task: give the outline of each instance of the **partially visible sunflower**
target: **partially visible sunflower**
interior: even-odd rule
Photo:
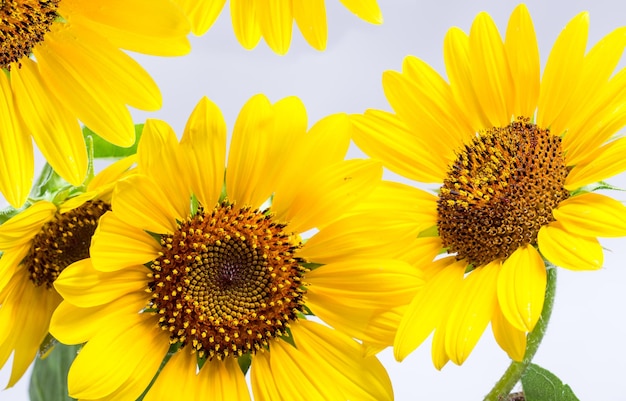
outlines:
[[[58,206],[51,202],[43,200],[36,202],[7,221],[0,228],[0,249],[3,253],[0,259],[0,368],[13,352],[13,366],[8,387],[13,386],[22,376],[35,357],[48,333],[50,317],[62,299],[53,286],[55,280],[65,267],[87,257],[92,236],[100,218],[110,207],[111,194],[114,183],[123,176],[135,161],[135,157],[128,157],[113,164],[101,172],[87,185],[86,192],[63,202]]]
[[[273,51],[282,55],[286,54],[289,50],[294,20],[305,39],[312,47],[318,50],[324,50],[326,46],[328,30],[326,17],[325,0],[311,0],[307,1],[281,0],[266,1],[254,0],[230,0],[230,13],[235,34],[238,40],[243,47],[250,50],[256,47],[262,36]],[[203,35],[213,24],[222,11],[226,0],[175,0],[186,12],[192,25],[192,32],[196,35]],[[342,4],[361,19],[373,24],[380,24],[384,21],[376,0],[341,0]]]
[[[353,119],[358,128],[353,139],[370,156],[381,159],[388,168],[411,179],[440,185],[437,196],[424,193],[423,200],[430,199],[425,218],[417,223],[432,226],[420,235],[439,241],[439,247],[424,249],[432,259],[443,250],[450,255],[425,265],[426,284],[412,302],[399,327],[394,346],[396,358],[403,359],[435,330],[433,341],[433,362],[439,369],[450,360],[459,365],[465,361],[490,322],[498,344],[515,360],[523,359],[527,333],[535,327],[543,307],[546,284],[546,261],[571,270],[593,270],[602,267],[603,251],[596,237],[626,236],[626,209],[620,202],[585,187],[626,170],[626,139],[615,134],[626,122],[626,69],[614,72],[626,44],[626,27],[611,32],[587,53],[588,13],[580,13],[567,24],[555,43],[540,80],[539,52],[532,21],[525,5],[520,5],[512,12],[503,42],[490,15],[481,12],[473,22],[469,36],[456,27],[448,31],[443,48],[448,82],[424,62],[414,57],[405,58],[402,72],[386,72],[383,77],[384,91],[395,113],[373,110]]]
[[[91,246],[91,258],[68,267],[54,283],[64,299],[52,318],[52,334],[64,343],[86,343],[68,373],[69,394],[80,399],[134,399],[146,389],[169,351],[169,358],[144,400],[177,399],[245,400],[250,398],[243,371],[250,364],[252,392],[256,400],[388,400],[394,396],[385,369],[374,356],[366,356],[362,346],[351,337],[383,336],[390,330],[375,316],[400,304],[408,304],[422,281],[421,273],[405,262],[390,259],[389,254],[399,253],[397,244],[370,249],[359,239],[359,228],[372,233],[380,223],[370,218],[384,210],[393,222],[401,219],[367,194],[386,194],[386,188],[376,189],[381,177],[381,164],[368,160],[343,160],[349,145],[351,125],[346,115],[327,116],[308,131],[305,108],[297,98],[286,98],[272,105],[260,94],[246,103],[235,124],[226,171],[226,127],[220,110],[205,98],[195,107],[179,144],[172,129],[163,121],[148,120],[138,148],[138,174],[119,183],[112,200],[112,211],[103,216]],[[305,319],[312,312],[332,327]],[[320,230],[307,242],[300,235],[313,229]],[[355,210],[363,198],[368,198],[370,206]],[[370,252],[358,256],[363,246]],[[352,219],[342,224],[342,215]]]
[[[135,142],[134,125],[126,105],[146,110],[160,109],[162,101],[158,87],[144,69],[121,49],[166,56],[186,54],[191,49],[186,37],[190,28],[179,7],[167,0],[115,0],[103,2],[88,0],[5,0],[0,3],[0,80],[0,164],[2,171],[0,178],[0,191],[13,207],[20,207],[25,201],[32,183],[34,165],[31,134],[48,163],[67,181],[76,187],[84,181],[87,168],[87,155],[78,119],[108,141],[120,146],[130,146]]]

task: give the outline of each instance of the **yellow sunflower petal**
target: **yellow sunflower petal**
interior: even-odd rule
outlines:
[[[237,202],[241,205],[259,206],[269,197],[272,191],[271,184],[264,173],[271,163],[275,162],[276,155],[270,154],[271,138],[271,130],[274,114],[268,99],[263,95],[256,95],[247,102],[242,109],[235,123],[228,159],[228,166],[226,172],[226,187],[229,198]]]
[[[512,119],[514,102],[514,86],[504,46],[495,24],[489,14],[482,12],[475,19],[472,25],[469,37],[470,70],[474,86],[483,109],[492,125],[496,127],[503,127],[508,125]]]
[[[505,318],[518,330],[526,332],[532,331],[540,316],[544,301],[547,276],[545,263],[535,248],[529,245],[525,245],[512,253],[504,262],[498,278],[497,292],[500,308]]]
[[[119,146],[131,146],[135,140],[135,133],[133,121],[128,110],[124,104],[110,89],[109,80],[103,70],[109,68],[115,70],[113,63],[121,57],[127,57],[118,49],[107,46],[97,50],[102,52],[100,57],[110,60],[104,65],[98,65],[92,57],[94,49],[90,52],[82,52],[83,45],[77,37],[73,36],[71,28],[65,27],[53,29],[46,34],[46,41],[33,49],[42,78],[46,85],[64,105],[86,125],[103,138]],[[52,28],[69,24],[54,24]]]
[[[587,157],[580,163],[574,166],[566,178],[565,184],[565,188],[571,191],[593,183],[595,183],[616,175],[626,170],[626,159],[623,154],[626,154],[626,138],[619,138],[603,146],[599,149],[591,152],[587,151]]]
[[[423,283],[421,271],[405,262],[395,260],[366,258],[327,264],[307,273],[305,280],[308,284],[307,297],[307,304],[314,314],[332,326],[353,337],[362,339],[367,334],[369,326],[379,319],[377,315],[399,306],[409,304]],[[389,327],[388,331],[395,332],[396,327]],[[340,287],[336,283],[343,283]]]
[[[144,291],[127,294],[107,304],[94,307],[82,308],[74,305],[67,300],[63,301],[56,309],[50,322],[50,333],[57,339],[66,344],[80,344],[89,340],[104,327],[115,325],[126,316],[130,314],[136,313],[146,307],[150,297],[151,296]]]
[[[526,6],[522,4],[515,8],[508,23],[504,45],[511,72],[512,82],[515,87],[515,97],[513,111],[514,116],[524,116],[530,118],[534,116],[539,95],[540,81],[540,60],[537,40],[532,20]]]
[[[398,174],[417,181],[432,183],[442,182],[447,173],[448,165],[452,159],[439,152],[427,152],[428,146],[418,138],[414,134],[400,118],[385,111],[369,110],[363,116],[357,115],[350,116],[355,126],[353,137],[356,144],[370,157],[383,160],[386,167]]]
[[[545,226],[541,227],[538,234],[538,243],[541,254],[552,263],[557,266],[573,270],[596,270],[602,267],[603,261],[603,255],[602,248],[596,238],[588,237],[571,233],[558,221]]]
[[[151,235],[128,224],[122,220],[114,213],[107,213],[101,217],[97,230],[92,238],[92,244],[90,250],[91,259],[95,269],[106,272],[115,271],[136,265],[141,265],[157,258],[158,253],[161,249],[160,245]]]
[[[105,187],[115,183],[126,175],[128,171],[137,161],[137,155],[132,155],[119,160],[112,163],[97,174],[89,183],[87,187],[87,191],[98,191]]]
[[[188,171],[192,189],[201,204],[210,207],[218,202],[224,182],[224,176],[226,145],[226,124],[219,108],[207,98],[203,97],[197,105],[188,120],[181,141],[181,148],[184,153],[183,157],[189,165]]]
[[[569,232],[588,237],[618,237],[626,235],[626,207],[618,201],[606,196],[595,193],[587,193],[569,198],[559,204],[557,208],[553,210],[553,215],[563,226]]]
[[[445,349],[445,341],[446,333],[444,327],[436,329],[432,339],[431,358],[434,366],[437,370],[441,370],[450,360],[450,358],[447,353]]]
[[[374,357],[363,357],[362,347],[348,336],[317,323],[306,321],[301,321],[291,327],[296,347],[283,341],[272,342],[269,352],[253,356],[251,377],[255,399],[259,393],[264,401],[264,396],[275,395],[278,387],[275,383],[279,383],[280,395],[278,399],[289,400],[298,399],[304,394],[311,399],[391,400],[393,396],[391,384],[382,364]],[[256,362],[261,359],[267,359],[260,363]]]
[[[463,284],[463,278],[467,263],[462,261],[455,262],[453,256],[433,262],[438,271],[420,290],[410,304],[398,328],[394,343],[394,354],[396,359],[401,361],[420,345],[430,334],[435,329],[440,330],[439,325],[448,313],[458,295],[457,295]]]
[[[76,118],[55,99],[51,98],[41,79],[35,61],[26,58],[22,62],[22,67],[11,72],[11,83],[15,94],[15,98],[24,122],[33,136],[40,150],[46,159],[58,174],[71,184],[75,186],[80,186],[84,180],[87,169],[87,153],[81,129]]]
[[[129,293],[146,289],[149,279],[146,274],[150,271],[145,267],[141,265],[129,267],[113,272],[102,272],[94,269],[90,259],[84,259],[74,263],[63,270],[54,282],[54,287],[62,296],[73,304],[83,308],[106,304]]]
[[[327,41],[328,29],[327,24],[325,4],[325,0],[297,0],[293,2],[293,16],[305,40],[314,48],[318,50],[325,50]]]
[[[258,7],[258,17],[262,34],[265,40],[271,49],[278,54],[283,55],[287,53],[289,49],[291,41],[293,22],[292,2],[288,2],[283,0],[267,0],[262,3],[263,6]]]
[[[445,328],[445,349],[451,361],[458,365],[462,364],[468,357],[482,335],[492,317],[497,304],[497,281],[501,265],[499,260],[473,270],[466,278],[456,296],[457,301],[447,317]]]
[[[296,232],[303,232],[315,227],[321,228],[339,217],[370,192],[381,179],[382,171],[380,164],[372,160],[362,160],[355,159],[345,161],[317,171],[302,180],[301,186],[302,190],[295,196],[289,209],[282,215],[277,217],[290,222],[289,227]]]
[[[105,397],[113,393],[132,377],[139,379],[147,377],[151,379],[156,372],[169,347],[169,336],[157,327],[155,317],[136,314],[127,314],[124,319],[120,319],[117,324],[102,328],[82,349],[70,368],[68,375],[68,385],[70,396],[75,398],[96,399]]]
[[[214,23],[224,7],[226,0],[208,1],[186,0],[177,0],[176,2],[181,6],[191,23],[193,34],[199,36],[204,35]]]
[[[199,399],[203,395],[200,389],[200,381],[197,372],[197,354],[189,352],[188,348],[184,348],[172,356],[168,361],[147,394],[143,399],[145,401],[161,401],[165,399],[195,400]],[[205,365],[211,362],[206,360]],[[231,361],[235,358],[227,358]]]
[[[229,357],[222,361],[216,360],[207,361],[199,372],[200,388],[199,394],[204,398],[217,401],[228,401],[232,400],[247,401],[251,400],[244,374],[242,372],[236,359]]]
[[[559,116],[565,105],[564,99],[569,99],[575,90],[573,83],[578,82],[581,72],[588,34],[589,18],[587,12],[579,14],[570,21],[559,35],[549,55],[542,78],[538,103],[537,124],[541,127],[548,128]],[[561,135],[561,132],[553,132],[557,135]]]
[[[51,220],[57,211],[57,207],[53,203],[46,201],[38,201],[23,211],[13,217],[0,226],[0,250],[5,250],[29,243],[41,230],[42,226],[46,223]]]
[[[27,129],[18,115],[11,88],[6,74],[0,74],[0,171],[4,171],[0,176],[0,191],[11,205],[16,208],[22,207],[28,196],[34,173],[34,159],[31,139]]]
[[[242,46],[249,50],[256,47],[261,38],[261,28],[257,17],[259,12],[260,3],[256,0],[230,0],[230,11],[234,32],[237,39]]]
[[[497,343],[508,355],[513,361],[522,361],[525,354],[526,346],[526,332],[516,329],[504,316],[499,308],[496,308],[491,323],[493,333]]]
[[[480,130],[492,127],[487,116],[480,103],[477,92],[474,88],[470,67],[469,37],[459,28],[454,27],[448,30],[444,40],[444,57],[447,75],[450,81],[450,86],[457,103],[463,108],[466,117],[470,123],[473,129],[468,135]]]
[[[370,23],[375,24],[383,24],[383,17],[380,9],[378,5],[376,0],[340,0],[343,5],[352,12],[360,18]]]
[[[92,28],[117,47],[142,53],[165,56],[185,55],[190,51],[190,43],[186,37],[190,29],[189,23],[178,6],[174,2],[163,0],[135,0],[131,3],[123,0],[116,0],[108,1],[106,7],[96,3],[79,0],[65,0],[59,3],[59,13],[65,17],[71,16],[73,22]],[[196,3],[215,3],[212,1],[204,1]]]
[[[133,226],[150,232],[162,234],[175,232],[177,221],[182,221],[186,216],[179,201],[185,194],[180,192],[175,200],[167,196],[174,191],[166,192],[159,183],[150,177],[136,175],[119,182],[113,195],[112,208],[120,219]],[[178,200],[179,205],[172,204]],[[189,192],[186,198],[189,199]]]
[[[23,268],[19,265],[30,250],[31,247],[25,246],[9,251],[4,251],[0,260],[0,294],[1,294],[11,279],[18,268]],[[0,308],[3,302],[3,297],[0,295]],[[1,327],[9,327],[7,326],[0,326]],[[0,342],[2,341],[0,336]]]

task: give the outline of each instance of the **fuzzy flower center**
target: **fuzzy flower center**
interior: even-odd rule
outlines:
[[[92,237],[95,231],[100,217],[110,209],[110,205],[102,201],[87,201],[79,207],[65,213],[57,213],[52,220],[43,225],[40,232],[32,240],[30,250],[22,262],[26,267],[30,275],[30,280],[37,286],[43,286],[50,289],[58,276],[66,267],[73,263],[89,257],[89,250]]]
[[[518,247],[528,244],[536,245],[537,235],[541,227],[555,220],[551,212],[560,202],[568,198],[569,192],[563,187],[569,169],[565,166],[560,138],[522,118],[503,128],[493,128],[482,132],[460,151],[451,166],[440,192],[438,203],[438,228],[440,236],[449,253],[456,253],[458,260],[465,259],[476,267],[501,258],[508,258]]]
[[[42,41],[45,34],[49,31],[52,24],[58,16],[57,11],[59,0],[0,0],[0,68],[10,69],[10,63],[17,62],[24,57],[29,57],[35,45]]]
[[[162,236],[160,256],[152,263],[152,282],[148,285],[153,297],[151,307],[160,315],[159,322],[163,330],[169,331],[171,343],[190,344],[200,357],[223,359],[228,356],[236,357],[263,349],[271,338],[287,335],[286,329],[303,309],[304,289],[300,281],[305,270],[293,254],[301,244],[291,233],[285,231],[286,225],[274,222],[268,211],[260,211],[223,202],[210,211],[200,208],[197,213],[181,223],[175,233]]]

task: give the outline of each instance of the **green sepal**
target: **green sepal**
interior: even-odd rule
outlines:
[[[419,238],[433,237],[437,237],[439,235],[438,233],[438,229],[437,225],[433,225],[435,226],[430,227],[425,230],[421,231],[417,236]]]
[[[144,124],[135,124],[135,132],[136,138],[135,143],[131,146],[126,148],[115,145],[103,139],[87,127],[83,127],[83,136],[86,138],[91,137],[94,145],[93,150],[94,148],[93,158],[121,158],[136,154],[139,140],[143,131]]]
[[[252,361],[252,357],[250,353],[248,352],[249,353],[245,353],[237,359],[240,368],[244,375],[246,375],[251,365]]]
[[[48,353],[46,359],[36,358],[29,386],[29,395],[31,401],[70,401],[75,400],[68,395],[67,378],[69,369],[81,346],[77,345],[68,346],[61,344],[57,344]]]
[[[572,390],[568,385],[563,383],[559,378],[549,371],[535,364],[531,363],[525,371],[521,378],[522,385],[526,401],[543,401],[547,400],[556,401],[580,401],[574,394]]]

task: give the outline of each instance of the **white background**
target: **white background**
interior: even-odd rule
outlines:
[[[240,47],[233,35],[227,6],[217,23],[203,38],[192,38],[192,54],[182,58],[137,57],[161,87],[164,99],[163,109],[155,113],[133,112],[138,123],[151,116],[169,121],[180,134],[190,112],[201,96],[206,95],[220,106],[231,129],[241,107],[252,94],[265,93],[273,102],[290,95],[298,95],[307,107],[310,125],[325,115],[337,112],[360,113],[369,107],[390,110],[382,91],[381,74],[386,69],[400,70],[403,56],[411,54],[421,57],[444,75],[442,48],[445,31],[455,24],[467,32],[475,15],[480,11],[489,11],[503,34],[510,14],[517,3],[510,1],[481,1],[443,0],[436,2],[400,0],[379,0],[385,21],[382,26],[372,26],[350,14],[337,0],[326,0],[329,34],[328,49],[323,53],[310,48],[295,29],[290,54],[281,57],[271,52],[263,42],[252,52]],[[626,238],[602,242],[606,247],[604,268],[596,272],[571,272],[560,268],[557,296],[552,320],[535,362],[552,371],[571,386],[581,400],[626,400],[623,384],[626,372],[626,328],[624,308],[626,304],[626,262]],[[391,375],[397,400],[480,400],[509,364],[507,355],[496,345],[489,328],[466,363],[460,368],[450,363],[441,372],[433,368],[430,358],[430,341],[425,343],[401,364],[395,362],[389,349],[379,355]],[[626,4],[613,1],[544,1],[527,2],[539,40],[542,64],[562,27],[579,12],[587,9],[591,13],[590,45],[613,29],[626,24]],[[14,388],[0,393],[0,400],[27,400],[28,373]],[[0,387],[8,381],[10,367],[8,363],[0,372]],[[626,179],[622,176],[614,179],[613,183],[626,187]],[[351,149],[350,157],[362,157],[358,150]],[[626,201],[626,193],[615,193],[616,198]],[[398,179],[389,173],[389,179]]]

